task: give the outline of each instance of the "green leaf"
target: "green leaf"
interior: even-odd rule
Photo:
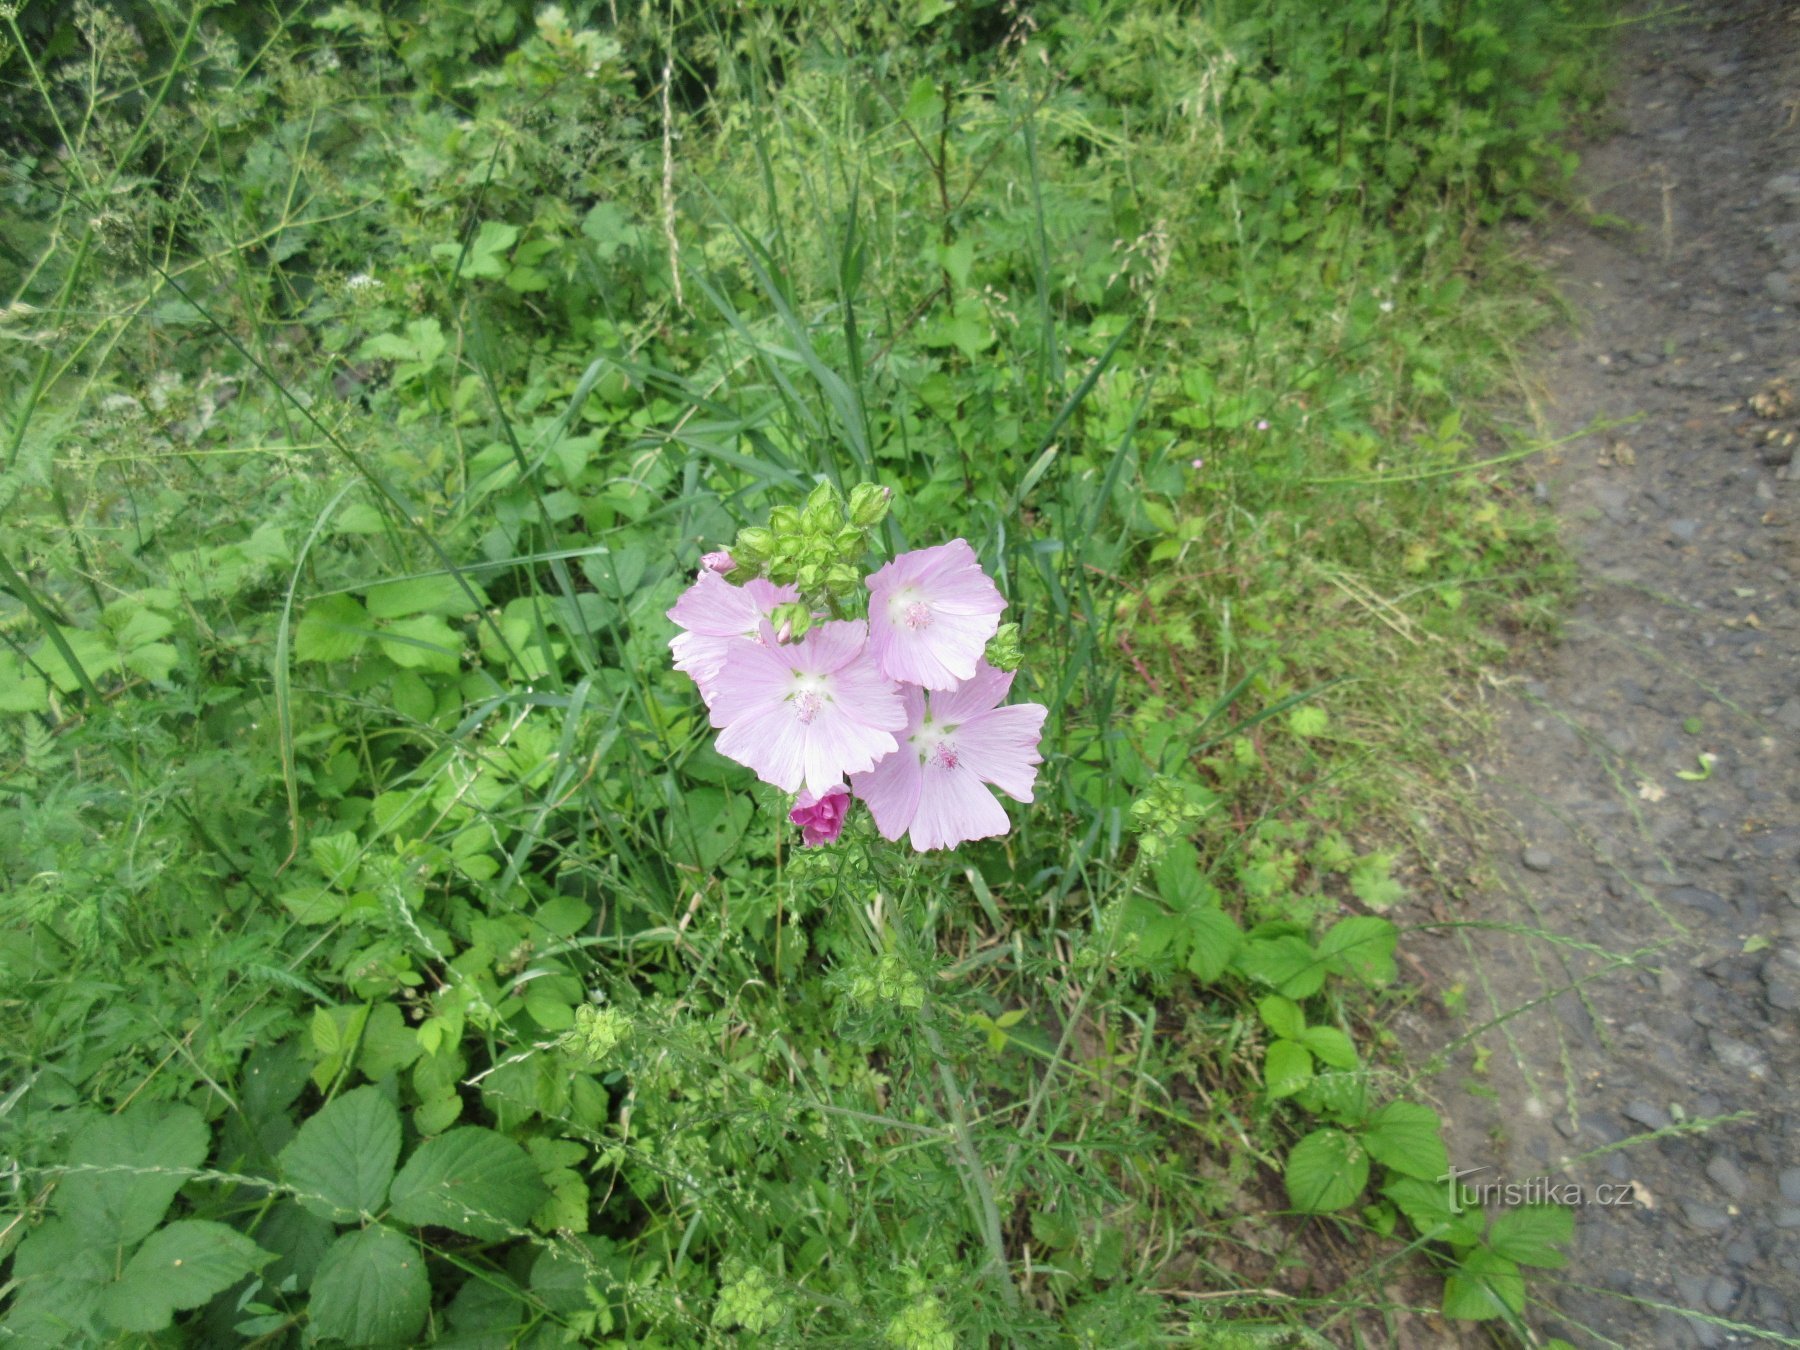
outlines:
[[[459,273],[462,277],[497,279],[505,275],[507,268],[505,257],[519,237],[519,228],[513,225],[496,221],[484,221],[470,244]],[[454,246],[444,246],[448,251],[461,252]]]
[[[1451,1210],[1447,1174],[1445,1179],[1427,1180],[1402,1176],[1395,1177],[1382,1188],[1382,1194],[1396,1205],[1420,1237],[1446,1241],[1452,1246],[1460,1248],[1476,1245],[1481,1239],[1482,1215],[1478,1208],[1471,1206],[1459,1212]]]
[[[945,105],[935,82],[929,76],[919,76],[911,87],[902,115],[910,122],[924,125],[915,129],[932,130],[943,114]]]
[[[0,712],[27,713],[44,712],[49,710],[48,687],[46,681],[34,672],[11,649],[0,649]]]
[[[126,1265],[118,1280],[104,1291],[101,1308],[107,1318],[123,1330],[150,1334],[170,1325],[175,1311],[197,1307],[275,1257],[238,1231],[218,1222],[185,1219],[153,1232]]]
[[[90,1241],[118,1246],[136,1242],[157,1227],[177,1191],[206,1159],[211,1135],[200,1113],[186,1105],[139,1103],[120,1115],[97,1117],[81,1129],[71,1144],[69,1162],[72,1167],[109,1170],[72,1172],[63,1179],[56,1194],[59,1212]]]
[[[1495,1253],[1519,1264],[1557,1270],[1566,1264],[1567,1256],[1551,1244],[1571,1242],[1574,1234],[1574,1216],[1572,1210],[1560,1205],[1535,1204],[1503,1211],[1496,1218],[1488,1235],[1488,1244]]]
[[[118,669],[120,656],[101,636],[91,631],[59,626],[59,631],[79,664],[92,680]],[[47,640],[32,653],[33,660],[57,688],[65,693],[71,693],[81,687],[80,680],[54,644]]]
[[[388,623],[379,631],[378,638],[382,652],[397,665],[411,669],[422,669],[447,674],[458,674],[463,643],[461,636],[438,616],[419,615]]]
[[[1319,1026],[1306,1028],[1299,1039],[1320,1061],[1335,1068],[1346,1070],[1353,1070],[1358,1067],[1358,1057],[1353,1043],[1347,1034],[1336,1028]]]
[[[295,629],[294,649],[296,660],[332,663],[350,660],[364,648],[369,634],[369,616],[361,604],[346,594],[322,597],[308,605]]]
[[[1440,1136],[1441,1121],[1433,1110],[1420,1104],[1397,1100],[1388,1103],[1372,1116],[1363,1138],[1364,1144],[1375,1158],[1396,1172],[1427,1181],[1434,1181],[1446,1177],[1450,1168],[1447,1152]]]
[[[1361,1194],[1369,1175],[1369,1156],[1351,1135],[1337,1129],[1328,1128],[1315,1131],[1301,1140],[1289,1154],[1284,1176],[1288,1196],[1295,1209],[1305,1213],[1326,1213],[1347,1207]]]
[[[395,619],[423,613],[458,616],[479,608],[479,601],[472,601],[454,577],[448,574],[433,574],[378,584],[367,591],[366,604],[369,615],[377,619]],[[477,598],[483,593],[477,588]]]
[[[1306,1019],[1303,1012],[1297,1004],[1279,995],[1268,995],[1257,1002],[1258,1013],[1264,1023],[1276,1036],[1299,1041],[1307,1029]]]
[[[65,1220],[51,1219],[25,1237],[14,1254],[11,1274],[14,1290],[11,1305],[0,1328],[0,1341],[27,1346],[57,1346],[100,1341],[92,1333],[101,1295],[112,1274],[115,1248],[94,1241],[91,1235]]]
[[[1215,906],[1191,911],[1186,918],[1191,943],[1187,963],[1188,970],[1199,980],[1210,983],[1220,978],[1244,945],[1243,933],[1234,920]]]
[[[1326,972],[1326,964],[1305,940],[1293,935],[1250,939],[1236,958],[1237,967],[1251,978],[1273,986],[1284,996],[1295,999],[1308,997],[1322,989]]]
[[[1313,705],[1303,705],[1293,709],[1288,716],[1289,729],[1296,735],[1303,738],[1315,737],[1324,733],[1328,726],[1329,716],[1324,708]]]
[[[1273,1042],[1268,1048],[1264,1070],[1265,1084],[1269,1097],[1276,1098],[1290,1096],[1304,1089],[1313,1079],[1312,1056],[1305,1047],[1292,1040],[1281,1039]]]
[[[1333,972],[1347,975],[1377,987],[1391,983],[1398,976],[1394,961],[1398,931],[1391,921],[1375,916],[1353,916],[1335,923],[1318,942],[1318,951]]]
[[[1501,1317],[1509,1311],[1515,1315],[1523,1311],[1525,1294],[1523,1278],[1515,1263],[1484,1248],[1478,1248],[1467,1256],[1456,1273],[1446,1281],[1443,1299],[1443,1312],[1447,1317],[1476,1321]]]
[[[298,1201],[311,1212],[338,1222],[350,1222],[379,1211],[388,1192],[400,1146],[400,1122],[394,1107],[377,1088],[363,1086],[337,1098],[304,1123],[279,1158],[283,1180],[296,1189]]]
[[[437,1225],[478,1238],[499,1239],[524,1226],[549,1195],[526,1151],[501,1134],[480,1127],[458,1127],[421,1145],[395,1179],[392,1190],[392,1212],[396,1218],[416,1225]]]
[[[410,1240],[389,1228],[377,1225],[340,1236],[320,1261],[312,1286],[310,1302],[311,1331],[320,1339],[335,1338],[357,1347],[416,1342],[430,1304],[430,1288],[420,1252]]]
[[[1394,859],[1390,852],[1374,852],[1358,860],[1352,867],[1349,880],[1353,893],[1371,909],[1386,910],[1404,899],[1404,889],[1389,876]]]

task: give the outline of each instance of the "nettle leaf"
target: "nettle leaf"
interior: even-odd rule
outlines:
[[[106,1288],[100,1305],[107,1319],[123,1330],[147,1333],[167,1328],[177,1310],[197,1307],[274,1258],[243,1234],[221,1223],[184,1219],[152,1233],[127,1264],[117,1281]]]
[[[458,674],[463,643],[461,636],[441,618],[434,615],[418,615],[388,623],[379,631],[378,638],[382,653],[399,666],[448,674]]]
[[[1503,1211],[1494,1221],[1488,1236],[1488,1244],[1495,1253],[1519,1264],[1551,1269],[1562,1268],[1568,1258],[1551,1244],[1571,1242],[1574,1234],[1574,1213],[1562,1205],[1536,1204]]]
[[[376,619],[395,619],[423,613],[458,616],[480,608],[483,597],[482,591],[471,582],[477,597],[473,602],[454,576],[447,574],[431,574],[378,584],[367,591],[366,600],[367,612]]]
[[[1376,987],[1392,983],[1397,976],[1394,956],[1399,931],[1391,921],[1375,916],[1353,916],[1335,923],[1319,940],[1318,951],[1332,971],[1351,976]]]
[[[279,1158],[283,1180],[296,1189],[298,1201],[311,1212],[338,1222],[349,1222],[378,1211],[386,1198],[400,1149],[400,1122],[394,1107],[377,1088],[363,1086],[337,1098],[304,1123]]]
[[[1369,1176],[1369,1155],[1354,1137],[1340,1130],[1328,1128],[1312,1132],[1300,1141],[1289,1154],[1283,1177],[1289,1198],[1295,1209],[1305,1213],[1326,1213],[1347,1207],[1362,1193]]]
[[[49,711],[48,687],[47,682],[32,670],[10,649],[0,649],[0,712],[31,713]]]
[[[137,1242],[158,1226],[174,1196],[206,1158],[211,1135],[200,1113],[187,1105],[139,1103],[121,1114],[96,1118],[83,1127],[72,1142],[68,1163],[75,1168],[109,1169],[100,1171],[74,1171],[65,1177],[57,1191],[58,1209],[73,1227],[98,1244],[121,1245]]]
[[[395,1180],[391,1192],[393,1217],[412,1224],[442,1226],[477,1238],[498,1239],[525,1225],[549,1196],[529,1155],[510,1139],[486,1128],[469,1126],[453,1129],[419,1146]]]
[[[1440,1137],[1440,1120],[1434,1111],[1420,1104],[1393,1100],[1371,1116],[1364,1142],[1371,1154],[1388,1167],[1401,1174],[1429,1181],[1441,1180],[1448,1175],[1449,1163],[1446,1149]]]
[[[332,595],[313,601],[304,611],[294,633],[294,651],[297,660],[333,663],[346,661],[356,656],[364,648],[370,633],[370,618],[364,607],[348,595]]]
[[[1466,1257],[1456,1273],[1447,1279],[1443,1299],[1443,1310],[1446,1316],[1466,1320],[1486,1320],[1522,1312],[1525,1298],[1524,1279],[1515,1263],[1486,1248],[1477,1248]]]
[[[1304,1089],[1313,1079],[1312,1056],[1306,1048],[1293,1040],[1275,1040],[1268,1048],[1264,1070],[1266,1090],[1271,1098],[1290,1096]]]
[[[318,1338],[335,1338],[356,1347],[415,1342],[429,1312],[430,1288],[420,1252],[409,1239],[387,1227],[377,1225],[341,1235],[321,1259],[312,1284],[310,1306],[311,1328]]]
[[[1457,1248],[1472,1247],[1481,1241],[1482,1211],[1473,1205],[1452,1209],[1449,1183],[1447,1179],[1432,1181],[1402,1176],[1390,1180],[1382,1189],[1382,1194],[1394,1203],[1420,1237],[1440,1239]]]

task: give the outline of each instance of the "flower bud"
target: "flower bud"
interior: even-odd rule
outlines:
[[[722,576],[734,570],[736,564],[730,551],[719,550],[702,554],[701,564],[704,569]]]
[[[756,566],[768,559],[774,547],[774,537],[771,530],[761,527],[747,527],[739,531],[733,551],[736,560],[746,565]]]
[[[988,663],[999,670],[1011,672],[1019,668],[1023,658],[1019,627],[1017,623],[1002,624],[987,645],[984,655]]]
[[[784,536],[799,533],[801,526],[801,516],[799,511],[790,506],[784,505],[773,508],[770,518],[770,531],[777,536]]]
[[[803,602],[791,602],[776,606],[771,612],[770,621],[774,625],[777,642],[783,644],[803,638],[813,622],[813,615]]]
[[[856,486],[850,494],[849,515],[851,525],[863,529],[869,529],[881,523],[888,513],[893,494],[891,488],[872,483],[864,483]]]
[[[843,511],[835,489],[828,483],[820,483],[809,496],[800,518],[804,528],[809,534],[822,535],[836,530],[843,520]]]

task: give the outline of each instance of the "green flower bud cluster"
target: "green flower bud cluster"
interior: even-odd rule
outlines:
[[[955,1350],[955,1337],[941,1302],[935,1295],[926,1294],[909,1305],[891,1319],[884,1330],[884,1339],[895,1350]]]
[[[1139,851],[1148,861],[1158,859],[1173,840],[1187,836],[1213,805],[1212,795],[1196,784],[1186,783],[1165,775],[1157,775],[1131,807],[1132,826],[1139,834]]]
[[[574,1025],[560,1038],[559,1046],[586,1066],[597,1065],[630,1036],[633,1024],[630,1015],[618,1007],[597,1007],[591,1004],[584,1004],[576,1008]]]
[[[999,670],[1010,672],[1016,671],[1023,662],[1023,652],[1018,623],[1008,623],[1001,625],[985,649],[985,658],[990,665]]]
[[[792,625],[792,637],[802,636],[814,610],[823,608],[835,613],[863,586],[862,564],[870,546],[870,534],[886,518],[892,497],[891,489],[868,483],[855,486],[847,502],[834,486],[823,482],[809,495],[803,507],[776,506],[766,527],[748,527],[740,531],[730,554],[743,570],[733,578],[761,575],[778,584],[798,586],[802,603],[778,610],[773,620],[778,630],[785,621]]]
[[[712,1319],[712,1326],[728,1330],[738,1328],[755,1335],[764,1335],[779,1325],[786,1313],[786,1301],[761,1267],[747,1265],[735,1270],[727,1269]]]
[[[924,986],[918,975],[897,955],[888,952],[871,966],[857,971],[850,978],[847,991],[851,1000],[865,1010],[886,1005],[912,1011],[920,1009],[924,1002]]]

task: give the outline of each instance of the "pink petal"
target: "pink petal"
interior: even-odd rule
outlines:
[[[953,689],[934,692],[931,697],[931,712],[935,721],[950,724],[958,724],[998,707],[1008,694],[1014,677],[1012,673],[999,670],[983,660],[979,662],[973,675]]]
[[[909,745],[901,744],[895,752],[881,759],[871,772],[854,775],[850,782],[855,795],[867,805],[878,830],[889,841],[898,840],[912,825],[918,806],[923,777],[919,756]]]
[[[800,787],[804,774],[805,738],[793,733],[798,721],[783,709],[764,714],[745,717],[721,731],[716,741],[716,748],[720,754],[752,769],[765,781],[790,792]]]
[[[938,848],[954,848],[963,842],[1005,834],[1011,826],[1005,810],[973,771],[964,766],[948,767],[930,760],[922,768],[918,806],[911,825],[910,840],[918,852]]]
[[[784,650],[745,640],[733,640],[729,645],[719,676],[714,682],[710,708],[712,726],[722,729],[748,717],[764,715],[782,709],[792,688],[792,669],[782,655]]]
[[[979,778],[1022,802],[1032,802],[1037,766],[1043,761],[1038,748],[1048,709],[1039,704],[1022,704],[992,709],[960,724],[953,735],[960,763]]]
[[[716,573],[706,569],[667,612],[667,617],[687,631],[716,637],[741,636],[754,631],[761,617],[757,597],[747,589],[733,586]]]

